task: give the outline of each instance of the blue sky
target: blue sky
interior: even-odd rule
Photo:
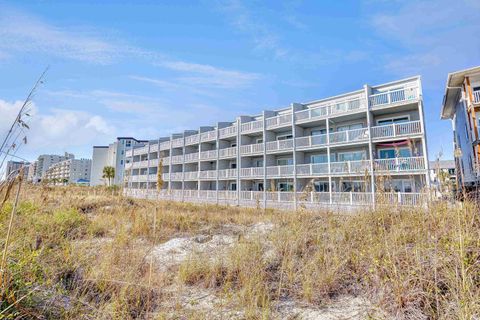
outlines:
[[[29,143],[17,154],[30,160],[40,153],[74,152],[78,157],[91,157],[92,145],[108,144],[117,136],[132,136],[143,139],[151,139],[188,129],[233,119],[239,114],[256,114],[265,109],[281,108],[293,102],[306,102],[358,89],[367,83],[373,85],[415,75],[422,75],[430,157],[443,150],[444,159],[452,156],[452,135],[450,122],[438,119],[447,73],[480,64],[480,2],[472,0],[454,1],[374,1],[174,1],[96,1],[0,1],[0,133],[5,133],[9,123],[34,81],[46,66],[50,66],[46,82],[36,94]]]

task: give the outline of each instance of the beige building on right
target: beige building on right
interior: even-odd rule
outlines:
[[[459,191],[465,190],[468,191],[474,189],[479,185],[480,177],[480,140],[479,136],[480,116],[480,66],[448,74],[441,114],[441,119],[451,119],[453,129],[454,151],[455,163],[457,175]]]

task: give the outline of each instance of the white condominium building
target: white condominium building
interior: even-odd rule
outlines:
[[[428,164],[421,85],[420,77],[411,78],[375,86],[365,85],[362,89],[333,97],[306,103],[293,103],[287,108],[263,112],[253,116],[239,116],[235,121],[219,123],[152,141],[145,145],[127,150],[126,157],[131,160],[126,167],[125,193],[132,196],[239,205],[294,208],[333,205],[371,205],[380,201],[412,205],[420,202],[422,190],[429,185]],[[162,190],[157,192],[157,170],[161,170]]]
[[[46,171],[43,178],[52,183],[63,184],[88,184],[90,180],[91,160],[89,159],[77,159],[71,158],[54,164]]]
[[[480,140],[479,136],[480,118],[480,66],[464,70],[450,73],[447,78],[446,89],[442,107],[441,116],[442,119],[451,119],[453,130],[453,138],[454,152],[459,191],[476,189],[480,184]]]
[[[103,171],[104,167],[109,166],[115,168],[115,177],[112,184],[119,185],[123,182],[123,177],[125,165],[125,150],[138,145],[143,145],[148,141],[141,141],[131,137],[117,137],[117,140],[107,146],[94,146],[93,149],[90,186],[106,185],[107,181],[103,177]]]
[[[30,168],[29,167],[28,179],[34,183],[41,181],[44,176],[46,172],[52,165],[57,163],[74,157],[74,155],[66,152],[63,156],[59,155],[46,155],[48,154],[40,155],[38,158]]]

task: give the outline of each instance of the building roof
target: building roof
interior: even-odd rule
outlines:
[[[463,84],[465,77],[474,74],[480,74],[480,66],[479,66],[451,73],[449,73],[447,77],[446,88],[443,100],[441,114],[441,119],[451,119],[455,112],[455,106],[457,102],[462,89],[461,86]]]
[[[93,146],[93,148],[109,148],[109,146]]]

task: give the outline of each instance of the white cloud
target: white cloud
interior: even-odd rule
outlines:
[[[58,152],[77,147],[94,144],[98,140],[112,139],[116,136],[114,127],[108,124],[107,121],[100,116],[84,112],[61,109],[55,109],[48,112],[41,112],[37,106],[32,103],[31,107],[32,111],[32,117],[26,120],[31,129],[25,131],[28,142],[26,146],[22,146],[22,150],[35,153],[47,149],[53,152]],[[11,102],[0,100],[0,128],[3,137],[8,130],[16,116],[23,102],[19,101]]]

